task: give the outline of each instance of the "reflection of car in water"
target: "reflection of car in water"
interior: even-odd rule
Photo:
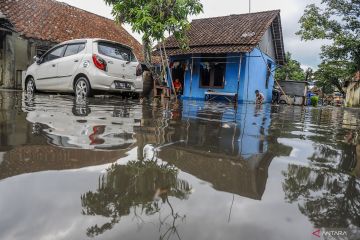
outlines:
[[[91,102],[87,102],[83,100],[61,97],[56,97],[52,99],[47,96],[37,95],[33,102],[25,100],[23,103],[23,111],[27,113],[27,120],[35,124],[35,129],[46,136],[51,144],[68,148],[97,149],[112,149],[127,148],[135,142],[133,138],[133,128],[136,123],[135,119],[139,119],[142,117],[136,115],[137,111],[131,111],[132,114],[127,114],[134,106],[129,103],[125,103],[119,106],[119,102],[117,102],[117,106],[113,105],[107,105],[96,99]]]

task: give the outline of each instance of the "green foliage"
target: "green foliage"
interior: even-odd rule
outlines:
[[[317,96],[312,96],[310,99],[311,104],[314,108],[315,107],[317,106],[319,101],[319,97]]]
[[[352,77],[352,73],[350,65],[352,64],[346,61],[326,61],[328,62],[324,62],[319,65],[319,69],[315,72],[315,77],[317,81],[318,79],[317,86],[322,88],[324,93],[332,93],[335,87],[343,94],[345,94],[343,88],[345,81]]]
[[[277,69],[276,72],[275,79],[278,80],[293,80],[304,81],[305,79],[305,73],[301,67],[299,62],[293,59],[292,60],[291,53],[289,52],[287,52],[285,57],[286,63],[287,64],[282,67]]]
[[[331,44],[322,46],[322,51],[321,56],[324,61],[345,61],[352,64],[347,66],[353,75],[360,67],[360,1],[348,0],[322,0],[321,6],[316,6],[314,3],[307,6],[304,13],[299,22],[301,27],[297,34],[301,36],[303,40],[308,40],[323,39],[330,40]]]
[[[314,76],[314,72],[312,68],[309,67],[305,72],[305,81],[310,81],[312,80]]]
[[[151,43],[155,41],[163,41],[167,34],[173,34],[178,41],[181,47],[186,48],[187,44],[186,32],[190,25],[188,18],[189,16],[198,14],[203,11],[203,7],[199,0],[103,0],[108,4],[113,6],[112,13],[116,20],[122,23],[129,23],[133,31],[138,33],[143,34],[143,39],[145,51],[145,59],[151,48]]]

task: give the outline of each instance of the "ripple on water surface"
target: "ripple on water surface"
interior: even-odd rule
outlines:
[[[227,103],[186,100],[175,102],[124,100],[118,97],[79,99],[69,96],[38,94],[31,98],[20,92],[0,91],[0,213],[0,239],[205,239],[313,239],[312,233],[319,228],[353,229],[349,233],[349,239],[359,239],[355,232],[360,226],[360,139],[360,111],[329,107],[302,107],[241,104],[236,107]]]

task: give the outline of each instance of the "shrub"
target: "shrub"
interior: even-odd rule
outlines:
[[[319,97],[317,96],[312,96],[310,99],[311,105],[315,107],[317,106],[319,101]]]

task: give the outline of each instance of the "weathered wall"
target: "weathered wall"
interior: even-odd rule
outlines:
[[[26,71],[27,67],[32,63],[32,59],[35,54],[35,45],[30,43],[29,41],[20,37],[16,32],[12,34],[7,34],[2,40],[3,47],[2,52],[0,55],[0,87],[5,88],[21,88],[22,71]]]
[[[16,35],[18,34],[14,34],[13,37],[14,48],[15,56],[15,79],[14,88],[21,88],[22,72],[22,71],[26,71],[31,62],[30,61],[31,56],[28,50],[29,46],[29,42],[26,40]]]
[[[25,71],[27,68],[29,63],[28,48],[28,41],[23,39],[19,37],[14,34],[12,37],[14,46],[15,58],[15,69],[17,70],[21,70]]]
[[[294,96],[305,97],[307,93],[307,82],[301,81],[278,81],[282,89],[286,94],[290,96]]]
[[[276,56],[275,51],[274,42],[272,32],[272,28],[270,27],[265,33],[260,42],[259,45],[260,50],[269,56],[273,59],[275,59]]]
[[[346,100],[346,106],[351,107],[360,107],[360,82],[352,82],[347,89]]]
[[[1,87],[6,88],[13,88],[13,84],[15,80],[15,53],[12,35],[7,34],[3,39],[3,45],[2,68],[2,72]]]

